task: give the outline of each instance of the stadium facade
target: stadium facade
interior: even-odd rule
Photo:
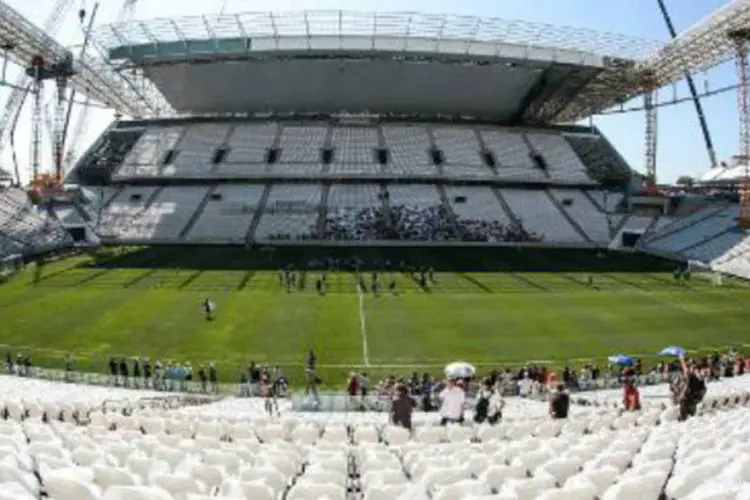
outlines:
[[[676,259],[714,260],[744,238],[736,228],[737,204],[722,201],[683,205],[665,200],[635,202],[625,196],[633,172],[609,141],[594,127],[567,125],[630,98],[642,90],[640,63],[654,46],[622,37],[477,18],[335,12],[304,12],[291,14],[247,14],[166,20],[103,27],[94,36],[120,70],[142,74],[149,96],[158,96],[162,117],[115,120],[67,176],[66,183],[83,187],[87,203],[56,208],[61,223],[78,239],[96,239],[108,244],[167,245],[456,244],[558,246],[597,249],[644,249]]]

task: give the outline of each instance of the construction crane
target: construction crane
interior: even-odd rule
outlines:
[[[24,71],[18,77],[12,86],[12,90],[0,117],[0,153],[2,152],[8,127],[14,120],[21,110],[28,95],[32,89],[32,80]],[[43,26],[44,31],[53,37],[56,36],[63,24],[62,20],[66,17],[73,5],[74,0],[57,0],[50,14],[47,18]],[[12,44],[13,40],[8,40],[7,43]]]
[[[685,75],[687,84],[694,104],[708,154],[711,168],[717,167],[717,160],[715,151],[710,133],[705,116],[702,104],[695,85],[694,80],[690,72],[686,72]],[[663,18],[671,38],[675,39],[677,34],[666,6],[663,0],[657,0],[658,6]]]
[[[68,51],[54,61],[46,61],[41,54],[34,55],[31,60],[31,64],[26,70],[26,74],[32,77],[33,97],[31,155],[31,176],[33,183],[38,178],[40,173],[39,169],[41,160],[40,152],[42,136],[42,119],[43,105],[42,100],[44,83],[51,80],[55,81],[55,93],[56,101],[55,105],[53,138],[54,150],[53,155],[55,170],[54,179],[57,186],[61,184],[63,176],[63,163],[66,134],[75,93],[73,91],[69,102],[67,94],[69,82],[77,73],[72,52]],[[85,37],[81,49],[81,57],[85,55],[91,29],[98,10],[99,4],[95,3],[84,32]],[[83,24],[87,14],[83,4],[79,12],[79,21]]]
[[[82,141],[85,136],[90,122],[89,115],[92,108],[91,98],[87,94],[82,103],[75,102],[76,92],[73,88],[70,97],[63,134],[66,139],[69,138],[70,142],[63,156],[63,172],[67,172],[72,167]],[[132,20],[138,0],[124,0],[123,4],[117,14],[116,21],[119,24]],[[68,134],[68,130],[73,104],[79,104],[80,108],[72,133]],[[87,32],[84,30],[84,41],[88,38]],[[84,42],[83,51],[87,47]],[[79,14],[82,20],[84,17]]]
[[[72,133],[68,134],[69,139],[69,143],[63,159],[63,171],[68,172],[73,165],[74,161],[77,157],[81,142],[85,136],[90,122],[89,117],[91,106],[90,97],[86,96],[83,103],[81,103],[81,109],[77,117]]]

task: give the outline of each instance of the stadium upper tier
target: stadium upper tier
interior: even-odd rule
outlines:
[[[581,185],[594,185],[598,182],[627,182],[631,173],[627,165],[606,139],[593,130],[582,133],[567,133],[559,130],[506,128],[492,126],[406,123],[358,124],[320,122],[226,122],[189,121],[123,122],[112,128],[97,142],[72,175],[86,180],[99,171],[103,175],[111,171],[113,180],[158,179],[256,180],[285,178],[318,179],[443,179],[503,182]]]
[[[158,20],[101,27],[93,38],[107,50],[110,59],[124,69],[141,72],[180,114],[230,113],[333,113],[342,111],[479,117],[507,123],[571,122],[618,103],[641,91],[643,79],[637,63],[653,52],[657,44],[623,36],[496,19],[408,13],[383,14],[341,11],[278,13],[265,12]]]

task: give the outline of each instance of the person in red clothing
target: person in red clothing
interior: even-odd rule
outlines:
[[[626,411],[637,411],[641,410],[640,396],[639,392],[637,388],[630,379],[626,379],[624,387],[624,392],[623,403]]]
[[[359,377],[355,372],[351,372],[348,380],[347,389],[349,400],[352,405],[356,405],[356,397],[359,393],[360,385]]]

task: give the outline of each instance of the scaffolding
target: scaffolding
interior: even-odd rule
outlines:
[[[747,85],[750,81],[750,66],[748,62],[748,41],[750,41],[750,30],[745,29],[731,31],[727,36],[733,40],[735,53],[735,68],[737,73],[738,83],[737,98],[739,139],[738,144],[738,153],[739,159],[744,165],[744,174],[739,186],[740,208],[739,224],[742,229],[750,229],[750,104],[750,90]]]
[[[30,173],[30,179],[34,180],[40,177],[43,110],[43,100],[45,81],[55,81],[55,103],[53,139],[55,174],[56,181],[61,183],[64,152],[64,129],[67,100],[67,90],[70,79],[74,77],[76,73],[74,66],[72,53],[68,53],[59,60],[47,62],[42,55],[35,55],[26,69],[26,74],[32,78],[33,105],[32,114],[32,131]]]
[[[658,114],[657,95],[658,85],[652,73],[648,72],[643,76],[643,107],[645,111],[644,144],[645,156],[644,161],[644,165],[646,172],[646,181],[649,189],[653,189],[657,181],[658,124]]]

